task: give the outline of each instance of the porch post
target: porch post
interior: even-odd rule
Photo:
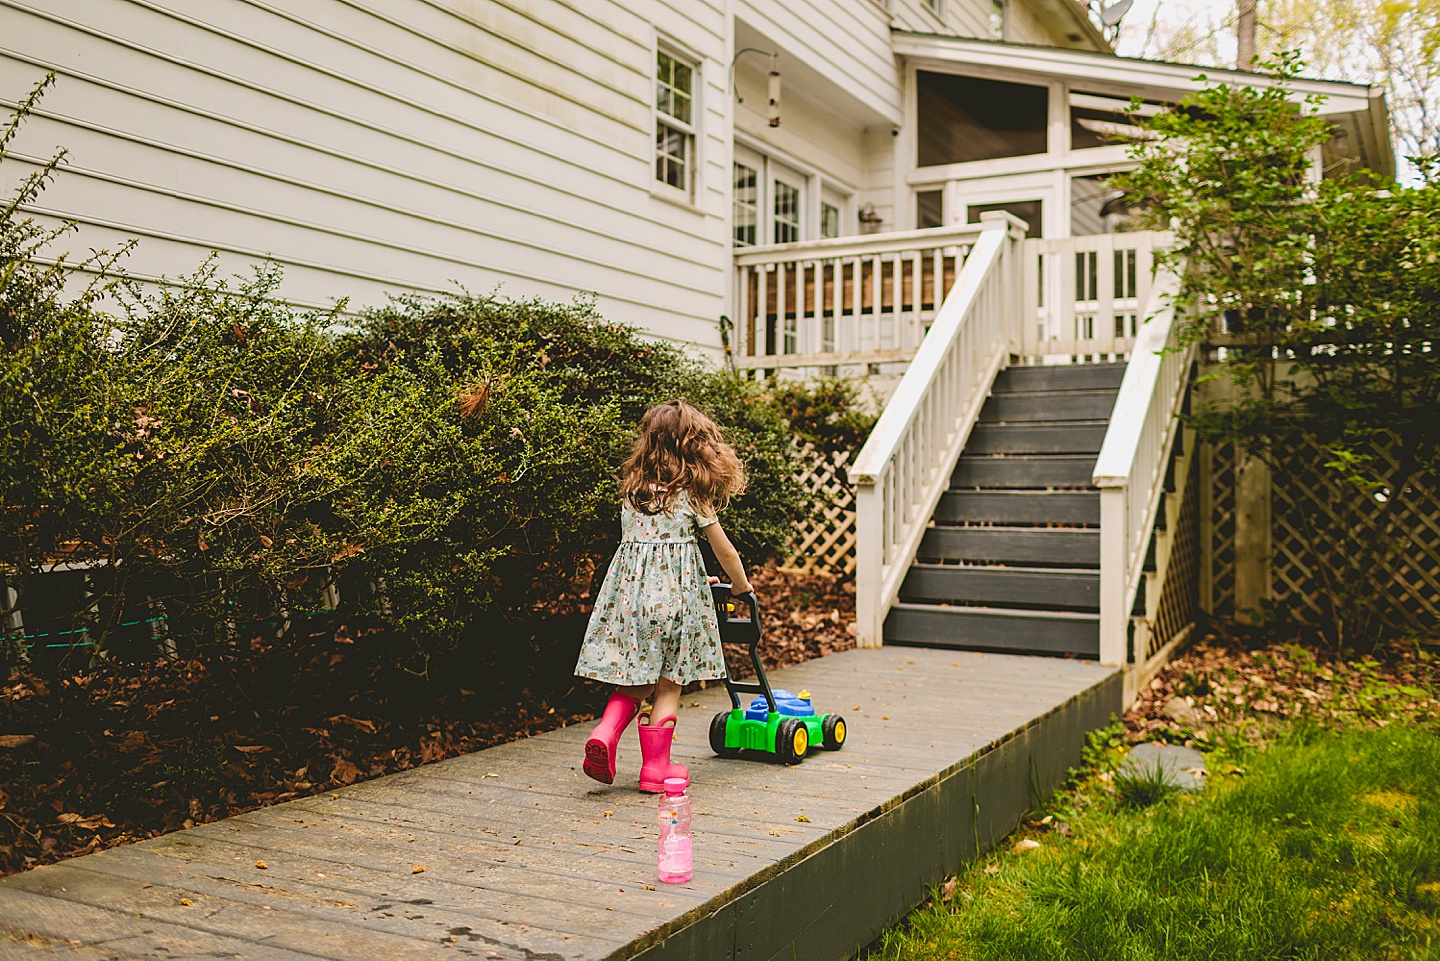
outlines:
[[[880,595],[883,579],[884,550],[882,509],[879,478],[868,478],[856,484],[856,616],[857,646],[864,648],[879,648],[883,641],[883,628]]]
[[[1237,458],[1235,504],[1235,610],[1238,618],[1257,623],[1262,602],[1270,598],[1270,572],[1272,547],[1271,510],[1271,472],[1268,464],[1261,459],[1240,454]]]
[[[1118,485],[1100,487],[1100,591],[1099,658],[1102,665],[1119,667],[1127,663],[1127,625],[1130,613],[1126,609],[1127,537],[1127,490],[1123,481]]]

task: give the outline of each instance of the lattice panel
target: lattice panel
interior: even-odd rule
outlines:
[[[799,448],[804,464],[800,480],[823,506],[814,518],[799,525],[792,541],[792,553],[782,566],[784,570],[810,574],[853,575],[856,563],[855,493],[846,476],[846,469],[851,458],[850,452],[827,454],[803,443]]]
[[[1288,470],[1273,473],[1271,499],[1272,534],[1271,597],[1276,609],[1300,621],[1322,616],[1328,610],[1325,587],[1309,544],[1324,544],[1333,575],[1354,584],[1358,564],[1379,564],[1379,573],[1368,577],[1370,588],[1378,592],[1380,621],[1391,631],[1433,630],[1440,625],[1440,479],[1429,473],[1411,478],[1404,498],[1387,518],[1383,501],[1342,485],[1324,465],[1330,455],[1298,439],[1288,449],[1297,451]],[[1377,558],[1373,546],[1379,524],[1390,523],[1408,535],[1393,557]],[[1376,467],[1388,474],[1397,467],[1391,442],[1371,449]]]
[[[1211,510],[1209,520],[1209,534],[1211,541],[1212,571],[1210,609],[1216,615],[1234,614],[1235,605],[1235,582],[1236,572],[1235,525],[1237,458],[1236,449],[1232,443],[1206,445],[1209,451],[1209,482],[1211,486]]]
[[[1163,585],[1145,654],[1147,661],[1182,629],[1194,620],[1199,602],[1200,526],[1199,520],[1200,466],[1198,462],[1190,465],[1179,518],[1176,523]]]

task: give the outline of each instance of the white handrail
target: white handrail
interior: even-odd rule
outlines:
[[[994,377],[1008,356],[1019,305],[1018,247],[1024,236],[1024,223],[1006,213],[985,213],[980,234],[897,390],[849,470],[849,479],[856,487],[857,558],[856,583],[858,642],[863,646],[880,646],[885,618],[932,514],[949,483],[952,469],[974,425]]]
[[[739,248],[734,251],[734,262],[738,267],[767,263],[791,262],[849,255],[892,253],[945,245],[969,245],[977,240],[983,228],[979,223],[945,227],[796,242]]]
[[[1179,345],[1179,327],[1171,301],[1178,288],[1178,279],[1167,270],[1156,275],[1145,311],[1146,319],[1137,337],[1091,479],[1101,494],[1100,663],[1119,667],[1127,660],[1128,621],[1144,570],[1145,558],[1161,498],[1168,462],[1195,353],[1195,344]]]
[[[735,335],[734,364],[741,369],[777,370],[822,367],[859,368],[859,373],[894,370],[912,359],[955,279],[970,248],[982,232],[981,224],[956,226],[745,248],[735,251],[732,307]]]

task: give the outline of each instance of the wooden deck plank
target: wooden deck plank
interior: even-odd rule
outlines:
[[[533,918],[544,916],[547,904],[556,897],[572,898],[574,884],[552,885],[547,891],[544,877],[528,871],[449,878],[429,869],[421,876],[412,876],[409,868],[383,870],[335,858],[332,851],[314,851],[301,855],[290,852],[269,859],[264,873],[251,868],[261,850],[244,843],[207,842],[184,849],[123,848],[124,855],[97,863],[113,873],[181,886],[193,883],[198,891],[253,892],[267,903],[285,903],[296,911],[318,917],[333,917],[338,906],[358,912],[386,903],[405,905],[430,904],[453,919],[459,917],[474,926],[530,924]],[[603,938],[603,929],[576,914],[554,919],[547,929],[562,935]],[[608,906],[625,913],[624,899],[609,898],[594,914],[608,925],[609,919],[598,914]],[[606,883],[607,893],[614,894],[614,883]],[[242,900],[251,896],[236,894]]]
[[[307,951],[317,936],[325,939],[326,955],[370,960],[378,950],[386,958],[431,957],[435,948],[449,936],[453,927],[464,926],[492,947],[508,944],[514,931],[550,940],[552,953],[586,951],[599,958],[620,947],[632,920],[599,910],[566,926],[583,930],[566,932],[553,927],[537,928],[526,919],[544,911],[544,900],[525,897],[509,904],[511,919],[484,916],[491,912],[474,908],[492,902],[491,889],[467,888],[468,902],[454,895],[447,904],[434,896],[436,884],[424,888],[428,895],[405,899],[357,891],[349,894],[349,900],[333,891],[322,894],[295,877],[282,887],[261,881],[247,883],[213,875],[174,859],[133,850],[128,857],[75,865],[103,875],[143,882],[148,889],[168,891],[192,901],[191,907],[207,914],[206,925],[223,925],[226,920],[209,917],[210,912],[243,906],[278,933],[268,941]],[[607,940],[607,927],[623,932]]]
[[[167,923],[145,915],[146,902],[126,903],[123,910],[97,907],[44,894],[38,894],[7,884],[0,915],[11,931],[59,942],[79,941],[79,946],[104,950],[119,958],[214,957],[262,961],[312,961],[317,955],[225,937],[184,925]],[[5,945],[5,957],[24,958],[34,956],[23,952],[42,949],[17,940],[13,945]]]
[[[63,949],[106,952],[117,937],[135,938],[131,958],[226,954],[240,957],[407,958],[446,949],[461,956],[548,959],[843,957],[909,906],[961,858],[1006,832],[1025,805],[1033,778],[1055,779],[1082,742],[1078,732],[1118,707],[1117,675],[1090,662],[904,648],[836,654],[773,674],[776,687],[813,690],[818,708],[846,715],[851,739],[840,752],[816,752],[797,766],[715,758],[708,748],[708,719],[729,703],[721,687],[685,696],[674,755],[692,769],[697,875],[690,885],[666,886],[654,880],[654,798],[634,791],[639,749],[627,742],[616,786],[600,786],[578,771],[588,725],[580,725],[0,881],[1,957],[42,957]],[[16,947],[27,931],[50,940],[49,947]]]

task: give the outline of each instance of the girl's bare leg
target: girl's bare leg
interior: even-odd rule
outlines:
[[[617,691],[638,701],[644,701],[654,691],[656,686],[652,684],[647,685],[629,686],[617,686]]]
[[[681,686],[673,681],[662,677],[654,686],[653,711],[653,718],[657,721],[666,718],[676,717],[680,706]]]

